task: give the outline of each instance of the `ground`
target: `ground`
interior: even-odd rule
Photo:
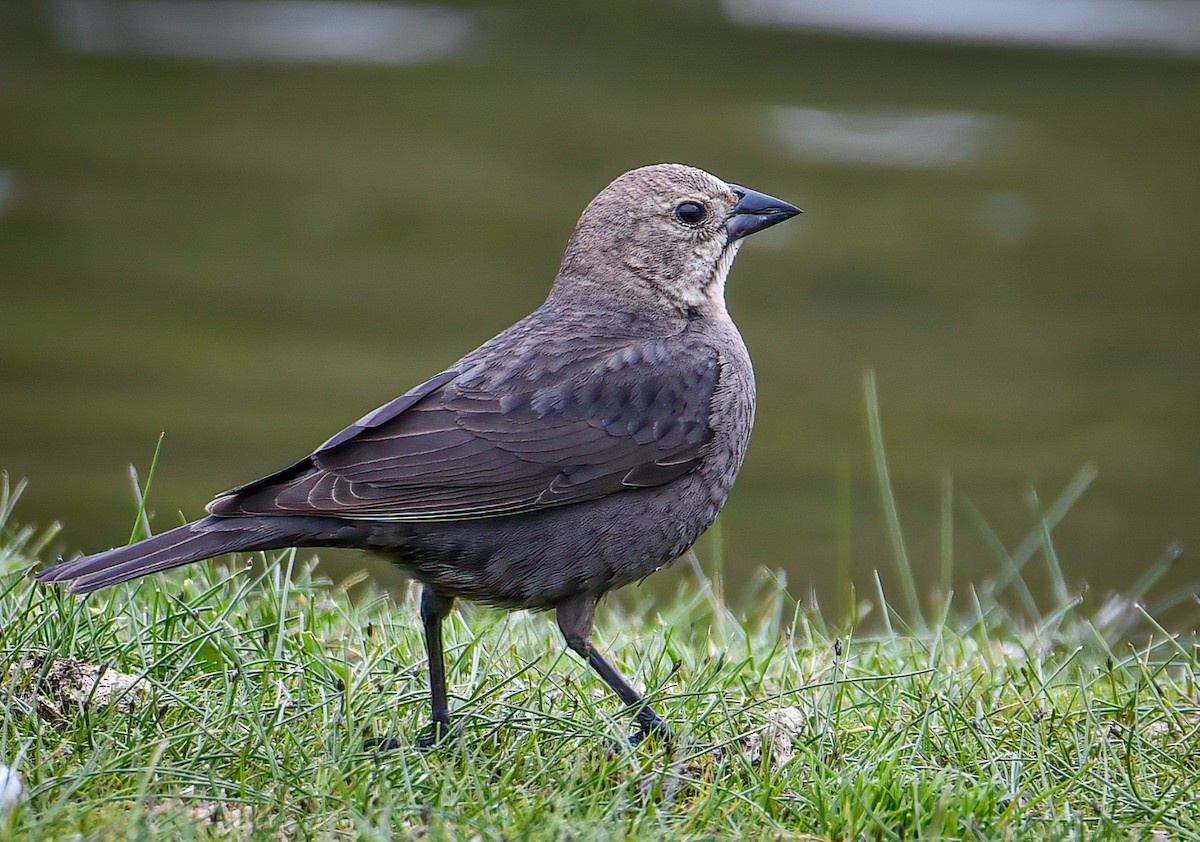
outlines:
[[[925,605],[930,619],[905,621],[877,595],[854,595],[850,617],[835,626],[816,607],[799,605],[780,579],[763,571],[744,606],[727,605],[719,578],[689,557],[690,575],[675,598],[635,604],[610,599],[603,608],[597,640],[670,721],[677,738],[627,746],[632,717],[561,644],[550,616],[474,609],[456,613],[446,627],[452,706],[462,735],[430,751],[416,746],[427,717],[426,675],[414,593],[349,595],[356,582],[328,583],[294,552],[197,565],[82,599],[33,583],[27,575],[45,540],[8,522],[0,546],[0,676],[4,676],[0,760],[23,777],[24,794],[0,819],[0,837],[18,839],[420,839],[1133,838],[1200,838],[1200,817],[1192,804],[1200,769],[1200,673],[1195,642],[1157,629],[1132,593],[1086,611],[1071,595],[1052,613],[1036,616],[1008,611],[996,584]],[[399,734],[404,746],[384,754],[363,749],[364,737]]]

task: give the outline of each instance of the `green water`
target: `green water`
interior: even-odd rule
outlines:
[[[1200,527],[1200,68],[1194,61],[1032,51],[896,45],[733,28],[703,4],[533,5],[498,12],[478,46],[462,59],[405,68],[232,63],[74,55],[51,39],[40,6],[12,3],[0,9],[0,171],[9,175],[9,196],[0,214],[0,467],[31,484],[17,511],[23,522],[64,521],[61,550],[98,549],[126,540],[133,516],[125,465],[147,468],[159,431],[167,432],[151,502],[159,529],[199,512],[213,493],[281,466],[534,308],[548,288],[564,241],[583,205],[615,174],[650,161],[680,160],[800,204],[806,215],[747,243],[731,276],[728,299],[757,365],[761,409],[749,458],[721,523],[722,557],[733,581],[760,565],[784,568],[797,594],[812,584],[828,603],[841,565],[865,594],[875,567],[895,586],[867,442],[861,383],[864,368],[875,368],[900,518],[923,586],[937,582],[942,475],[954,477],[954,585],[994,574],[999,564],[966,512],[977,508],[1010,548],[1031,528],[1030,487],[1047,503],[1084,464],[1095,463],[1099,476],[1055,533],[1069,586],[1125,587],[1174,541],[1186,548],[1164,589],[1193,580]],[[842,164],[794,158],[774,132],[766,107],[790,105],[837,110],[950,110],[995,115],[1007,128],[992,152],[973,164],[937,170]],[[987,235],[987,224],[1018,203],[1017,234]]]

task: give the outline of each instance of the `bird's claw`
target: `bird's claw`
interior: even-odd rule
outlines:
[[[661,717],[655,716],[653,720],[640,721],[637,729],[630,734],[623,743],[614,744],[610,750],[610,756],[615,757],[623,752],[637,747],[649,737],[655,738],[669,744],[675,741],[675,736],[673,732]]]
[[[451,727],[450,722],[434,721],[426,732],[420,735],[416,742],[418,747],[422,749],[430,749],[447,742],[449,738],[461,735],[461,727]],[[393,751],[401,748],[406,744],[399,737],[373,737],[364,740],[364,750],[387,751]]]
[[[451,738],[461,735],[461,727],[452,727],[448,721],[434,720],[430,725],[428,731],[419,737],[417,742],[420,749],[432,749],[447,742]]]
[[[372,750],[379,751],[393,751],[402,747],[401,741],[395,737],[372,737],[364,740],[363,745],[363,749],[368,751]]]
[[[651,720],[640,723],[638,729],[631,734],[628,740],[630,746],[635,747],[645,740],[648,736],[653,736],[667,743],[671,743],[676,739],[673,732],[661,717],[656,716]]]

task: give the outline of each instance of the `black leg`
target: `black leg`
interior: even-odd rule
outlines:
[[[627,706],[640,708],[635,716],[639,724],[639,729],[631,738],[631,743],[636,746],[650,731],[657,731],[669,736],[670,732],[662,718],[648,705],[644,704],[641,695],[634,690],[614,667],[605,660],[595,648],[590,646],[586,657],[590,665],[614,691]],[[572,646],[573,651],[580,651]]]
[[[426,586],[422,592],[420,611],[427,648],[431,693],[432,722],[429,731],[417,740],[422,749],[431,747],[447,736],[450,732],[448,699],[446,685],[441,630],[441,623],[453,605],[453,599],[441,596]],[[368,738],[364,743],[364,748],[388,751],[401,748],[404,744],[395,737]]]
[[[430,747],[450,734],[449,710],[446,686],[441,627],[442,621],[449,612],[454,600],[443,596],[426,586],[422,592],[420,608],[427,648],[431,695],[431,726],[428,734],[420,738],[419,744],[423,747]]]
[[[640,727],[630,739],[631,744],[636,745],[652,730],[670,738],[671,734],[663,719],[648,705],[644,704],[642,697],[624,678],[591,644],[591,635],[597,598],[590,596],[576,596],[556,606],[556,618],[569,648],[585,660],[626,705],[639,708],[636,717]]]

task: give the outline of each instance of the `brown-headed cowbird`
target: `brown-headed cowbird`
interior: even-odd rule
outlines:
[[[365,416],[289,467],[221,494],[208,507],[208,516],[128,546],[68,561],[36,574],[44,582],[69,582],[71,592],[83,593],[227,552],[293,547],[357,547],[382,553],[424,584],[420,607],[429,655],[433,740],[450,730],[440,626],[456,597],[531,609],[553,609],[568,646],[591,665],[627,705],[638,707],[636,740],[663,721],[591,644],[594,610],[603,593],[645,577],[685,552],[717,516],[741,467],[754,417],[755,389],[750,359],[723,300],[727,274],[744,237],[800,213],[786,202],[731,184],[692,167],[668,163],[634,170],[617,178],[587,206],[570,238],[553,286],[543,306],[432,378]]]

